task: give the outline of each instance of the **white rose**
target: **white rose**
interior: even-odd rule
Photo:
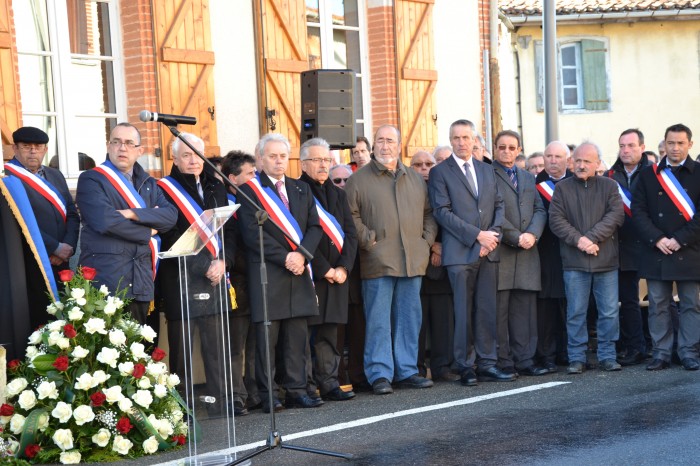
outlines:
[[[131,398],[132,398],[135,403],[147,409],[153,401],[152,393],[148,390],[137,390]]]
[[[52,437],[54,442],[61,450],[65,451],[73,448],[73,437],[72,433],[70,429],[57,429]]]
[[[17,435],[21,434],[24,426],[25,421],[25,417],[17,413],[15,413],[10,420],[10,429],[13,433]]]
[[[43,432],[44,431],[48,428],[49,424],[49,418],[48,414],[45,414],[45,413],[40,416],[37,424],[37,428],[38,430]]]
[[[62,310],[64,309],[64,304],[62,302],[58,301],[57,301],[54,303],[57,308],[57,309]]]
[[[166,396],[168,392],[167,388],[163,385],[159,384],[156,384],[154,388],[154,393],[157,398],[162,398]]]
[[[91,374],[86,372],[77,378],[76,382],[74,387],[78,390],[84,390],[86,391],[93,387],[93,382]]]
[[[157,336],[157,334],[154,330],[154,329],[147,325],[143,325],[140,330],[141,335],[147,342],[152,343]]]
[[[46,398],[53,399],[57,399],[59,395],[55,382],[42,381],[37,388],[38,397],[40,400]]]
[[[153,426],[158,432],[161,437],[166,438],[170,437],[174,431],[172,424],[166,419],[156,419],[152,414],[149,419]]]
[[[80,346],[76,346],[73,350],[71,354],[74,360],[77,360],[85,358],[89,353],[90,351]]]
[[[49,335],[48,340],[48,344],[49,346],[53,346],[57,345],[58,340],[63,337],[62,333],[58,331],[52,331]]]
[[[87,302],[85,298],[84,299],[85,294],[85,290],[81,288],[75,288],[71,290],[71,297],[73,297],[78,305],[80,306],[84,306]]]
[[[26,357],[31,360],[32,360],[37,356],[39,355],[39,352],[36,346],[27,346],[25,353]]]
[[[122,455],[126,455],[134,444],[126,438],[119,435],[116,435],[114,439],[112,449]]]
[[[30,336],[28,342],[32,345],[37,345],[41,343],[42,339],[42,333],[44,333],[40,330],[35,330]]]
[[[52,303],[47,306],[46,311],[51,315],[55,315],[58,309],[56,308],[55,304]]]
[[[125,334],[121,329],[116,329],[109,332],[109,339],[111,343],[115,346],[121,346],[125,345],[127,339]]]
[[[106,428],[101,428],[97,433],[92,436],[92,441],[100,447],[104,447],[108,444],[111,437],[111,433]]]
[[[128,398],[124,397],[118,401],[118,406],[121,411],[127,413],[132,409],[133,405],[132,401]]]
[[[104,311],[106,315],[113,315],[118,309],[122,307],[123,301],[117,297],[111,296],[107,298],[107,300]]]
[[[142,377],[142,378],[138,380],[137,385],[141,388],[146,389],[151,388],[151,384],[150,379],[146,377]]]
[[[124,376],[131,375],[133,372],[134,368],[134,364],[132,361],[128,361],[123,363],[118,364],[118,368],[120,372],[120,375]]]
[[[84,312],[79,308],[77,307],[73,307],[68,313],[68,319],[72,321],[76,321],[80,320],[84,316]]]
[[[119,352],[116,349],[107,347],[103,347],[96,357],[97,360],[113,368],[116,368],[119,356]]]
[[[48,324],[46,327],[49,332],[55,332],[62,331],[64,326],[65,326],[66,322],[65,320],[57,320]]]
[[[59,348],[64,350],[69,348],[70,347],[70,343],[69,339],[65,337],[60,337],[56,343],[56,344]]]
[[[158,449],[159,444],[154,435],[145,440],[142,445],[145,453],[150,454],[155,453]]]
[[[125,397],[122,393],[121,386],[116,385],[101,391],[105,394],[107,403],[112,404],[121,400]]]
[[[100,318],[96,318],[92,317],[86,322],[84,326],[86,332],[90,334],[100,333],[101,334],[107,334],[107,330],[105,328],[105,321]]]
[[[35,393],[31,390],[25,390],[19,395],[18,402],[20,406],[23,410],[29,410],[35,406],[37,401]]]
[[[180,383],[180,379],[178,375],[174,373],[173,373],[168,376],[167,385],[169,388],[173,388],[179,384]]]
[[[79,464],[81,461],[81,453],[77,450],[72,450],[67,452],[62,452],[60,455],[60,462],[63,464]]]
[[[105,296],[109,294],[109,291],[107,286],[103,284],[100,288],[99,291],[101,294],[105,295]],[[105,445],[100,445],[103,446]]]
[[[60,423],[65,423],[69,421],[73,413],[71,405],[61,401],[57,403],[51,414],[53,417],[58,419]]]
[[[91,407],[86,405],[81,405],[76,408],[73,412],[73,416],[76,421],[77,425],[83,425],[94,420],[95,416],[94,412],[93,412]]]
[[[152,362],[148,363],[146,367],[147,373],[155,377],[156,377],[167,372],[167,367],[165,363],[161,362]]]
[[[138,360],[147,358],[149,356],[144,352],[145,348],[143,344],[139,343],[133,343],[130,347],[131,352],[133,356],[134,360]]]
[[[16,378],[6,385],[6,394],[8,398],[12,398],[22,392],[27,387],[28,383],[26,379],[22,378]]]
[[[174,422],[177,422],[183,419],[184,415],[184,413],[179,409],[177,409],[171,412],[171,416]]]
[[[110,377],[111,379],[111,375],[106,374],[103,370],[96,370],[92,375],[93,383],[93,387],[105,383]]]

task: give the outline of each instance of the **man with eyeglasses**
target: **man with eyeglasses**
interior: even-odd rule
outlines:
[[[126,291],[125,298],[132,300],[127,308],[138,323],[145,324],[151,302],[154,298],[154,281],[157,268],[157,255],[160,245],[159,232],[164,233],[171,229],[177,221],[177,209],[169,202],[152,177],[136,162],[143,153],[140,134],[137,128],[129,123],[119,123],[112,129],[107,146],[107,158],[104,163],[93,169],[82,173],[78,181],[76,199],[82,216],[81,249],[80,265],[96,268],[97,274],[95,280],[96,286],[106,285],[112,294],[121,288]]]
[[[420,287],[429,259],[430,248],[437,234],[437,227],[432,216],[425,183],[418,174],[404,166],[400,161],[401,141],[398,129],[388,124],[379,127],[375,135],[375,158],[351,177],[346,186],[350,208],[357,230],[359,243],[363,296],[366,316],[365,373],[374,393],[380,395],[392,393],[391,381],[404,388],[425,388],[433,386],[433,382],[419,375],[417,366],[418,340],[421,323]]]
[[[77,244],[80,225],[80,218],[64,177],[59,170],[42,165],[48,150],[49,135],[37,128],[28,126],[17,129],[13,134],[13,147],[14,157],[5,166],[6,174],[20,179],[25,190],[42,237],[35,239],[37,246],[43,245],[48,255],[54,279],[59,283],[58,272],[69,268],[69,260],[73,255]],[[46,305],[48,305],[44,287],[36,288],[44,280],[41,276],[27,277],[31,329],[36,328],[47,321]],[[27,273],[38,272],[38,269],[28,268]]]
[[[354,391],[341,391],[338,379],[339,362],[342,354],[337,349],[338,325],[347,323],[348,316],[348,276],[353,267],[357,249],[357,241],[356,230],[350,212],[346,192],[328,181],[330,163],[329,144],[321,138],[313,138],[303,143],[300,149],[300,155],[302,174],[299,180],[308,184],[312,193],[324,232],[311,262],[316,294],[318,298],[319,315],[310,317],[308,321],[312,346],[315,356],[312,370],[315,387],[311,387],[314,392],[318,388],[323,399],[334,401],[344,401],[355,397]]]
[[[411,159],[411,166],[427,183],[428,179],[430,170],[436,164],[434,159],[432,155],[425,151],[417,151]]]
[[[345,185],[352,174],[352,169],[348,165],[340,164],[332,167],[329,172],[329,177],[332,182],[341,189],[345,189]]]

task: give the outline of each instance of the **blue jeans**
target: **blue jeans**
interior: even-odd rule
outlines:
[[[418,341],[422,318],[422,313],[420,297],[421,277],[378,277],[380,278],[362,280],[362,289],[366,320],[366,335],[364,355],[364,368],[366,377],[370,384],[382,377],[390,381],[400,381],[418,373],[417,363]]]
[[[586,363],[586,353],[588,338],[586,319],[587,310],[590,293],[592,287],[598,313],[597,328],[598,348],[597,355],[599,362],[609,359],[616,360],[616,354],[615,344],[619,336],[618,283],[618,271],[597,272],[568,271],[564,270],[564,278],[567,301],[567,312],[568,354],[569,362],[579,362]]]

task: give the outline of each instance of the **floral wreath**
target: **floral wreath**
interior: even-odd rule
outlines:
[[[159,348],[150,349],[157,335],[150,326],[138,324],[125,309],[124,290],[111,296],[105,284],[98,289],[91,284],[96,275],[96,269],[82,266],[75,275],[71,270],[61,271],[59,278],[66,284],[60,300],[49,304],[46,311],[56,319],[30,334],[24,362],[17,359],[8,362],[8,375],[12,377],[6,387],[6,402],[0,406],[0,460],[27,459],[35,463],[49,463],[76,464],[81,462],[114,461],[124,457],[136,458],[186,443],[188,432],[186,406],[174,387],[181,383],[177,374],[169,374],[164,362],[165,352]]]

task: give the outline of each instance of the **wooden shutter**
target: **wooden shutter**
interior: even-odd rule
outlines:
[[[196,134],[205,141],[205,156],[221,155],[216,132],[213,69],[215,61],[211,43],[209,13],[209,0],[156,0],[153,4],[154,30],[156,43],[158,92],[159,101],[157,110],[163,113],[189,115],[197,117],[197,125],[180,127],[180,130]],[[161,127],[161,147],[164,155],[163,162],[164,174],[169,174],[172,163],[170,147],[173,137],[167,128]]]
[[[307,43],[307,32],[304,0],[255,0],[256,30],[259,62],[258,66],[261,84],[260,89],[260,133],[277,132],[288,138],[292,147],[288,174],[294,178],[301,174],[299,159],[301,108],[301,72],[309,70]],[[268,116],[266,111],[274,111],[274,115]]]
[[[12,144],[12,132],[21,126],[20,97],[18,84],[16,51],[12,46],[10,15],[10,8],[11,0],[0,0],[0,120],[0,131],[4,155],[10,159],[12,155],[11,148],[5,147]]]
[[[396,0],[395,7],[396,42],[398,73],[398,90],[400,127],[402,134],[402,154],[406,160],[419,150],[432,151],[437,144],[437,128],[434,119],[437,115],[434,93],[438,77],[434,64],[432,14],[434,0]]]
[[[588,110],[608,110],[610,100],[608,95],[607,82],[606,57],[607,49],[604,42],[596,40],[581,40],[582,64],[582,69],[584,93],[584,107]]]

